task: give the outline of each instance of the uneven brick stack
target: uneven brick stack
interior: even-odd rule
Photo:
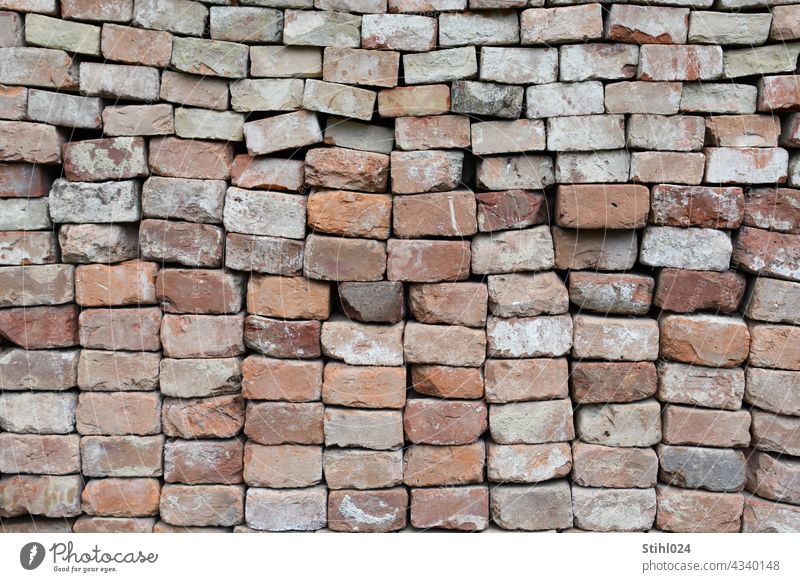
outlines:
[[[656,0],[640,4],[571,0],[419,0],[0,0],[0,499],[0,521],[5,531],[393,531],[412,528],[543,530],[800,531],[800,103],[800,6],[781,0]]]

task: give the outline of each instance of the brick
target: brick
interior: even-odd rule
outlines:
[[[575,436],[573,421],[572,405],[569,399],[562,399],[537,402],[521,402],[505,404],[491,404],[489,412],[489,425],[492,438],[495,443],[506,445],[525,444],[538,444],[552,442],[561,442],[573,440]]]
[[[386,268],[386,244],[382,242],[359,239],[346,239],[312,234],[306,238],[306,247],[304,255],[304,271],[307,277],[324,280],[376,281],[382,278]]]
[[[411,370],[411,386],[416,393],[443,398],[464,398],[468,399],[481,398],[484,393],[484,380],[481,368],[457,367],[423,364],[425,365],[412,365]]]
[[[382,87],[395,87],[397,82],[400,54],[396,52],[330,47],[324,49],[323,77],[324,81],[357,85],[366,85]]]
[[[679,116],[642,115],[634,114],[629,117],[627,131],[627,147],[655,150],[698,151],[702,149],[704,141],[705,125],[703,118],[696,116]]]
[[[22,15],[12,12],[4,11],[0,13],[0,21],[2,24],[2,33],[0,33],[0,48],[7,48],[24,46],[24,29]]]
[[[744,401],[767,411],[787,415],[800,416],[800,402],[797,391],[794,387],[799,379],[797,373],[792,371],[775,370],[750,367],[745,370],[745,382]]]
[[[0,163],[0,198],[22,198],[41,197],[48,194],[53,179],[45,166],[30,164]]]
[[[754,448],[791,456],[797,456],[800,451],[800,440],[797,435],[799,423],[796,417],[780,415],[753,410],[751,430],[752,436],[752,444]]]
[[[654,224],[662,225],[687,227],[691,226],[713,228],[738,228],[741,224],[745,207],[745,200],[740,187],[729,187],[682,186],[664,184],[653,186],[649,221]]]
[[[79,319],[80,342],[85,348],[107,350],[147,351],[157,351],[162,347],[159,338],[159,330],[162,322],[160,310],[156,307],[129,307],[131,308],[108,309],[104,308],[86,309],[81,312]]]
[[[770,29],[772,18],[766,14],[730,14],[698,11],[691,14],[689,26],[689,42],[693,43],[754,46],[766,42]]]
[[[673,445],[692,445],[728,448],[736,448],[747,446],[750,442],[750,413],[744,410],[731,411],[691,408],[686,406],[666,405],[662,417],[663,443]]]
[[[41,518],[34,520],[29,516],[27,517],[11,518],[5,519],[2,526],[4,533],[72,533],[72,524],[70,520]]]
[[[474,367],[482,365],[486,352],[486,337],[484,331],[455,325],[449,326],[437,326],[408,321],[403,339],[405,358],[406,362],[411,363]]]
[[[472,125],[472,150],[474,154],[479,155],[499,153],[508,153],[522,151],[545,150],[545,127],[543,122],[536,120],[516,120],[514,121],[493,121],[476,123]]]
[[[34,164],[58,164],[62,161],[61,147],[64,142],[65,137],[59,129],[53,126],[43,124],[12,121],[0,121],[0,161],[7,162],[22,162]]]
[[[391,177],[391,186],[393,193],[402,194],[415,194],[425,192],[434,192],[454,190],[461,184],[464,156],[462,152],[446,151],[410,151],[406,152],[394,151],[391,155],[392,172]]]
[[[374,108],[376,93],[370,90],[352,87],[348,85],[308,79],[305,84],[303,95],[303,107],[308,110],[366,120],[371,119]]]
[[[11,474],[26,473],[60,475],[80,472],[80,454],[79,447],[80,437],[74,434],[66,435],[48,435],[3,433],[0,437],[0,468],[4,473]]]
[[[748,457],[747,467],[746,488],[761,497],[781,502],[796,504],[800,498],[800,492],[797,485],[797,473],[800,465],[787,459],[760,452],[756,452]]]
[[[234,484],[242,482],[243,458],[243,444],[236,439],[220,440],[178,440],[169,440],[165,445],[164,454],[164,479],[166,483],[203,484]]]
[[[800,198],[800,191],[787,188],[749,188],[745,197],[743,225],[800,235],[800,212],[796,209]]]
[[[251,488],[247,489],[246,512],[245,517],[247,525],[257,530],[276,531],[309,531],[318,530],[326,526],[327,518],[327,493],[325,487],[318,486],[310,488],[287,490],[275,490],[260,488]]]
[[[656,517],[656,494],[654,489],[619,489],[595,488],[572,486],[572,493],[574,520],[575,526],[584,530],[604,532],[633,531],[646,531],[651,528]]]
[[[605,106],[609,113],[653,114],[670,115],[677,113],[680,109],[682,93],[682,84],[678,82],[659,82],[623,81],[616,83],[612,83],[605,86]],[[641,7],[632,6],[613,6],[613,8],[637,9]],[[648,6],[647,10],[653,9]]]
[[[625,146],[625,128],[624,117],[619,115],[597,115],[595,116],[583,116],[559,117],[548,119],[547,126],[548,141],[547,146],[549,150],[558,151],[578,151],[616,149]],[[582,136],[583,140],[576,140],[579,126],[589,133]]]
[[[556,48],[487,47],[483,46],[480,53],[480,80],[514,84],[537,84],[552,83],[557,80],[558,60],[558,52]]]
[[[156,67],[165,67],[169,64],[172,51],[172,35],[168,32],[147,30],[109,23],[107,19],[101,18],[104,22],[100,42],[103,57],[107,60]]]
[[[306,184],[317,187],[360,191],[365,192],[383,192],[387,190],[389,174],[389,156],[372,152],[363,152],[338,147],[334,148],[314,148],[307,153],[305,161]]]
[[[361,44],[364,48],[396,50],[407,52],[421,52],[430,51],[437,47],[437,19],[422,15],[386,14],[369,14],[362,17],[361,32]]]
[[[52,228],[49,212],[49,200],[45,198],[33,198],[31,199],[0,199],[0,227],[4,230],[34,230]]]
[[[263,446],[248,442],[244,449],[244,480],[249,486],[279,488],[307,487],[318,484],[322,478],[322,448],[318,446],[289,445]]]
[[[226,236],[225,253],[225,266],[230,268],[239,270],[290,276],[302,274],[303,269],[304,243],[300,241],[271,237],[264,237],[231,233]]]
[[[383,366],[397,366],[403,364],[403,337],[404,323],[385,325],[367,324],[342,320],[330,320],[323,323],[321,337],[322,351],[326,356],[343,361],[350,365]]]
[[[680,45],[648,45],[641,46],[638,68],[638,78],[646,81],[686,81],[711,80],[721,77],[723,72],[722,48],[718,46]]]
[[[242,522],[244,517],[245,491],[244,487],[235,485],[188,485],[166,484],[162,489],[160,504],[160,516],[165,522],[178,526],[230,526]]]
[[[791,73],[795,71],[794,63],[800,53],[800,43],[784,43],[779,45],[770,45],[740,49],[726,49],[724,56],[724,78],[736,78],[754,75],[769,75],[782,72]]]
[[[51,475],[8,475],[0,479],[0,497],[3,501],[0,513],[4,518],[25,515],[41,515],[52,518],[74,517],[80,514],[80,496],[83,485],[83,481],[80,475],[55,476]]]
[[[392,281],[433,282],[456,281],[465,279],[469,276],[470,260],[471,253],[468,242],[456,241],[424,240],[412,240],[390,239],[387,246],[388,251],[387,278]]]
[[[482,482],[485,454],[485,446],[483,440],[475,443],[461,446],[445,446],[417,445],[408,449],[405,453],[404,460],[404,483],[410,487],[453,485],[461,485]]]
[[[631,361],[651,361],[658,358],[659,331],[657,321],[645,318],[630,319],[615,317],[605,317],[579,314],[574,317],[574,343],[572,347],[572,356],[579,358],[584,358]]]
[[[140,391],[155,390],[159,385],[159,364],[162,354],[155,352],[123,352],[96,350],[83,350],[77,363],[77,385],[81,390],[90,391]]]
[[[231,97],[231,106],[234,111],[246,112],[257,111],[290,111],[300,109],[302,105],[304,81],[299,79],[242,79],[232,83],[230,87]]]
[[[242,188],[272,190],[295,192],[301,190],[304,182],[304,163],[300,160],[295,160],[261,157],[255,157],[247,155],[237,155],[231,168],[231,178],[233,185]]]
[[[713,310],[727,313],[736,312],[744,294],[746,283],[744,276],[734,271],[711,272],[666,268],[659,271],[654,299],[655,304],[665,310],[690,313],[701,310]]]
[[[155,295],[163,311],[170,313],[211,314],[233,314],[242,310],[245,282],[242,274],[221,270],[189,269],[161,269],[155,283]]]
[[[472,81],[454,81],[452,86],[451,99],[451,109],[455,112],[472,115],[482,115],[513,119],[518,118],[522,113],[523,88],[513,85],[505,85]]]
[[[762,323],[751,323],[749,327],[751,341],[749,362],[751,366],[795,370],[800,370],[800,351],[795,343],[799,334],[797,328],[793,326]]]
[[[750,334],[744,321],[738,318],[713,315],[689,315],[671,314],[663,317],[659,322],[661,349],[661,357],[685,363],[719,367],[729,367],[738,366],[747,358],[750,341]]]
[[[417,321],[424,323],[438,323],[474,327],[482,327],[486,320],[486,311],[487,291],[485,285],[477,283],[455,283],[449,284],[420,284],[410,286],[409,297],[409,305],[411,313]]]
[[[455,12],[442,14],[439,18],[439,46],[492,45],[517,44],[520,37],[520,24],[515,11],[510,10],[506,11],[482,12]]]
[[[398,410],[354,410],[327,406],[324,415],[324,439],[326,447],[353,447],[377,450],[393,450],[403,447],[403,414]]]
[[[238,113],[180,107],[175,110],[174,121],[175,132],[180,138],[218,140],[235,142],[243,140],[243,130],[244,116]]]
[[[73,53],[100,56],[100,27],[53,18],[38,14],[30,14],[26,16],[25,27],[25,39],[28,44],[53,49],[58,49]]]
[[[322,444],[324,439],[323,426],[323,414],[324,408],[321,403],[248,402],[244,431],[246,436],[257,443],[266,445],[287,444]]]
[[[491,490],[490,507],[493,521],[502,529],[532,531],[562,529],[571,527],[573,522],[571,490],[566,480],[560,480],[532,486],[516,485],[500,485]]]
[[[518,401],[559,399],[568,397],[568,366],[566,359],[542,359],[494,360],[487,360],[484,368],[486,401],[493,403],[504,403]]]
[[[330,361],[325,367],[321,394],[324,404],[357,408],[401,408],[405,405],[406,397],[406,370],[402,367],[382,367],[350,366]]]
[[[450,111],[450,89],[446,84],[412,87],[400,87],[383,90],[378,93],[377,107],[380,117],[426,116],[443,114]]]
[[[669,226],[658,227],[650,226],[644,230],[640,254],[640,260],[644,265],[703,270],[725,271],[729,268],[732,250],[732,244],[727,234],[718,230],[702,228],[681,228]]]
[[[775,6],[772,11],[773,17],[769,31],[769,39],[774,40],[794,40],[800,37],[797,32],[800,30],[800,22],[798,19],[798,12],[796,6]]]
[[[393,201],[393,233],[399,237],[454,236],[466,237],[477,232],[475,195],[469,190],[456,190],[456,191],[395,197]],[[413,168],[414,172],[408,172],[412,177],[418,168]]]
[[[92,96],[150,102],[158,99],[160,82],[158,69],[149,67],[139,66],[107,64],[85,62],[80,64],[80,87],[81,93]]]
[[[39,90],[35,89],[28,90],[27,115],[31,120],[55,125],[79,128],[96,129],[102,127],[101,119],[103,104],[100,99]]]
[[[472,270],[479,274],[488,274],[510,272],[547,270],[553,266],[553,242],[549,230],[546,226],[539,226],[531,229],[505,232],[489,235],[477,235],[472,242]]]
[[[726,369],[720,368],[710,368],[671,362],[660,362],[658,367],[659,377],[658,397],[661,402],[666,402],[721,409],[738,410],[742,404],[742,399],[745,389],[745,372],[739,368]],[[733,331],[728,333],[733,336]]]
[[[361,16],[339,12],[287,10],[284,14],[283,43],[287,45],[350,47],[359,47],[361,36],[360,30]]]
[[[48,232],[11,231],[9,232],[0,232],[0,265],[29,265],[48,264],[56,262],[57,250],[55,236]],[[61,256],[64,261],[69,261],[68,249],[61,249],[65,254]]]
[[[78,345],[78,310],[76,306],[70,305],[61,306],[44,306],[11,308],[0,311],[0,336],[12,343],[28,349],[41,349],[70,347]]]
[[[477,76],[478,68],[475,47],[469,47],[451,48],[423,53],[411,53],[403,55],[402,63],[405,83],[409,85],[440,83],[454,81],[460,79],[470,79]]]
[[[398,148],[405,150],[423,150],[441,148],[467,148],[470,144],[470,122],[468,117],[457,115],[444,115],[440,116],[416,117],[400,117],[395,123],[395,140]]]
[[[202,36],[208,17],[208,10],[202,3],[186,0],[136,0],[133,15],[133,23],[139,27],[160,30],[165,30],[179,34],[198,36]]]
[[[529,189],[541,189],[555,182],[552,158],[545,156],[515,156],[495,156],[482,158],[478,161],[476,182],[478,187],[485,190]]]
[[[645,399],[655,395],[657,388],[657,375],[655,366],[649,362],[572,362],[570,370],[570,383],[572,400],[581,404],[588,404],[610,402],[630,402]]]
[[[609,150],[611,151],[587,152],[562,152],[557,155],[555,169],[556,181],[574,183],[593,183],[624,182],[628,180],[630,168],[630,153],[626,150]],[[703,171],[698,165],[698,175]]]
[[[209,8],[210,18],[210,34],[213,39],[228,41],[263,43],[280,42],[283,23],[283,13],[277,10],[267,8],[214,6]]]
[[[328,498],[328,526],[332,531],[347,532],[353,533],[358,532],[377,533],[403,530],[406,526],[406,513],[408,506],[408,494],[405,488],[400,487],[391,489],[378,491],[332,491]]]
[[[318,9],[325,10],[362,13],[366,14],[371,13],[382,13],[386,11],[386,4],[381,0],[316,0],[315,5]]]
[[[560,81],[618,80],[635,77],[639,57],[639,46],[617,43],[597,44],[579,44],[562,46],[559,50],[560,62]]]
[[[795,281],[800,281],[800,254],[797,247],[800,237],[796,235],[779,233],[772,231],[748,227],[743,227],[738,232],[733,252],[733,260],[739,269],[749,273]]]
[[[72,529],[73,533],[96,533],[100,534],[109,533],[153,533],[156,522],[156,517],[132,518],[98,517],[81,516],[75,521]]]
[[[614,447],[643,447],[652,446],[661,440],[660,404],[652,398],[634,403],[583,405],[577,409],[576,421],[578,436],[583,442]]]
[[[118,393],[96,392],[80,393],[76,414],[76,428],[80,435],[153,435],[161,432],[161,404],[159,395],[154,392],[124,392]]]
[[[244,328],[244,342],[247,347],[268,356],[279,358],[317,358],[320,354],[320,321],[288,321],[263,317],[256,315],[250,315],[245,319]]]
[[[390,235],[392,199],[389,195],[355,192],[344,190],[315,190],[308,196],[308,226],[316,232],[352,237],[386,239]]]
[[[699,152],[687,153],[650,151],[652,152],[634,152],[631,158],[630,177],[632,181],[648,183],[659,182],[670,182],[678,184],[699,184],[703,179],[705,155]]]
[[[709,138],[710,145],[728,147],[776,147],[778,143],[778,138],[781,132],[779,119],[763,115],[746,115],[742,116],[719,116],[707,119],[706,124],[706,131]]]
[[[174,133],[173,109],[171,105],[165,104],[157,104],[155,105],[138,105],[106,106],[102,113],[102,122],[105,134],[109,136],[133,136],[140,135],[145,136],[166,135]]]
[[[503,319],[496,317],[489,317],[487,328],[488,349],[486,354],[491,357],[509,358],[528,357],[557,357],[566,354],[572,345],[572,319],[567,315],[545,316]]]
[[[242,399],[238,394],[217,396],[210,398],[165,398],[162,405],[162,424],[164,435],[187,439],[210,438],[229,438],[237,435],[245,424],[245,406]]]
[[[572,457],[569,444],[563,443],[528,445],[524,444],[508,445],[503,445],[487,442],[487,473],[489,481],[503,483],[534,483],[567,476],[572,468]]]
[[[756,88],[750,85],[729,82],[720,83],[701,82],[703,83],[683,83],[680,107],[683,112],[704,112],[726,114],[749,114],[755,112],[758,92]]]
[[[0,267],[0,307],[27,307],[39,305],[55,305],[73,302],[75,297],[73,284],[74,274],[74,267],[70,265],[58,264],[54,265],[34,265],[14,267]]]
[[[243,316],[239,315],[180,315],[166,314],[163,319],[161,330],[161,336],[164,356],[176,358],[208,358],[237,356],[244,352],[242,337]]]
[[[188,178],[214,180],[227,180],[230,176],[230,168],[233,158],[233,145],[228,143],[194,140],[188,140],[172,137],[152,138],[149,143],[149,153],[148,162],[152,173],[163,176],[179,178]]]
[[[651,277],[639,275],[628,275],[597,273],[586,273],[576,272],[570,274],[569,283],[569,301],[578,306],[581,311],[594,311],[603,313],[640,315],[647,314],[651,304],[654,282]]]
[[[402,282],[388,281],[377,281],[375,282],[341,282],[338,286],[338,300],[342,310],[347,317],[353,320],[365,322],[390,323],[396,323],[403,319],[405,312],[405,302]]]
[[[223,232],[221,228],[212,225],[198,224],[188,222],[151,219],[145,219],[140,223],[139,244],[142,258],[167,262],[173,262],[188,266],[201,267],[221,267],[223,247]]]
[[[229,89],[227,79],[193,75],[174,71],[164,70],[161,77],[160,99],[170,102],[218,110],[225,110],[228,106]]]
[[[266,316],[291,319],[327,319],[330,313],[330,295],[329,286],[325,283],[313,281],[300,277],[291,278],[262,275],[253,275],[248,282],[247,301],[248,312]]]
[[[656,526],[663,531],[700,533],[701,532],[739,532],[740,528],[744,497],[740,494],[710,492],[695,490],[695,491],[661,485],[657,488],[658,502],[658,511],[656,519]]]
[[[162,475],[162,454],[164,443],[164,435],[154,436],[86,436],[81,439],[81,451],[82,475],[89,477],[156,477]]]
[[[159,372],[159,389],[163,395],[184,398],[208,397],[241,392],[242,384],[242,361],[238,358],[225,358],[177,359],[165,358],[160,361]]]
[[[682,44],[686,43],[689,24],[689,8],[675,7],[677,8],[625,5],[613,5],[610,9],[604,32],[604,37],[617,42],[627,42],[641,44]]]
[[[331,489],[375,489],[385,487],[390,487],[401,484],[403,475],[402,451],[377,451],[353,449],[324,449],[323,454],[323,469],[327,485]]]
[[[264,46],[255,45],[250,47],[250,56],[251,68],[250,73],[252,77],[295,78],[322,77],[323,49],[315,47],[270,45]]]
[[[57,179],[53,184],[49,199],[50,215],[55,222],[86,222],[101,223],[134,222],[139,220],[141,216],[139,184],[135,181],[103,182],[99,183],[89,182],[69,182],[63,179]],[[110,176],[102,176],[95,174],[100,179],[114,179]],[[70,153],[65,155],[65,163],[69,163]],[[86,174],[79,177],[95,179]]]
[[[526,87],[526,106],[525,115],[529,118],[543,118],[561,116],[598,114],[604,112],[603,95],[603,85],[595,80],[581,83],[551,83]]]
[[[489,492],[485,486],[474,485],[465,487],[411,489],[411,525],[417,528],[439,528],[451,530],[470,531],[479,531],[484,529],[488,526],[489,514]]]
[[[226,188],[225,182],[221,180],[198,180],[152,176],[145,181],[142,190],[142,211],[145,217],[155,218],[185,220],[190,222],[213,223],[218,223],[222,222],[224,200]]]
[[[582,42],[602,38],[603,22],[601,7],[596,4],[550,8],[537,8],[521,11],[521,44],[545,44],[549,45],[570,42]]]
[[[385,154],[391,153],[394,145],[394,128],[371,124],[335,116],[329,116],[327,122],[323,140],[325,144],[359,150]]]
[[[81,510],[86,514],[113,517],[130,517],[153,516],[158,514],[159,501],[161,486],[157,479],[137,478],[127,479],[109,478],[107,479],[93,479],[86,482],[81,496],[82,500]]]
[[[548,207],[547,200],[543,194],[534,191],[516,190],[508,190],[497,192],[482,192],[476,194],[478,227],[481,232],[492,232],[500,230],[517,229],[546,222],[548,218]]]
[[[689,489],[704,489],[712,491],[740,491],[744,485],[746,460],[743,452],[738,450],[696,447],[660,445],[658,449],[660,479],[668,484]]]
[[[742,518],[742,531],[746,533],[787,532],[797,531],[800,526],[800,511],[794,506],[787,504],[781,504],[751,496],[746,498]]]
[[[299,239],[305,237],[306,198],[295,194],[287,194],[276,192],[266,192],[230,187],[227,191],[223,219],[226,229],[230,232],[236,232]]]
[[[637,448],[613,447],[576,442],[572,445],[573,467],[573,483],[584,487],[621,488],[644,488],[656,486],[659,459],[652,450],[647,448]]]
[[[403,416],[406,437],[411,443],[433,445],[465,445],[475,442],[487,428],[487,411],[485,403],[478,401],[455,401],[424,399],[410,399],[406,405]]]
[[[579,185],[565,186],[558,187],[556,198],[556,221],[559,226],[575,228],[619,228],[624,229],[639,228],[645,225],[649,203],[649,192],[647,188],[639,185],[609,185],[597,186]],[[580,117],[568,119],[586,119]]]
[[[0,52],[0,84],[7,85],[17,85],[61,89],[76,89],[79,84],[79,78],[78,67],[74,64],[72,59],[66,52],[54,49],[30,47],[1,47]]]
[[[781,148],[719,148],[709,147],[704,150],[706,157],[706,181],[717,183],[732,183],[737,182],[760,183],[780,183],[785,181],[787,173],[788,157],[788,152]]]

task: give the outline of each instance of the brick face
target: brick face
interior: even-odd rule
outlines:
[[[535,0],[0,0],[0,531],[151,532],[391,532],[404,530],[625,531],[800,531],[797,482],[800,459],[800,74],[800,10],[793,0],[662,0],[655,2]]]

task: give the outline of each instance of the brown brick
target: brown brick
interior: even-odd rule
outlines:
[[[452,485],[461,485],[482,482],[485,462],[485,446],[483,440],[471,444],[460,446],[449,446],[417,445],[407,449],[404,456],[404,482],[407,486],[416,487]]]
[[[230,178],[230,170],[233,160],[233,144],[228,142],[217,142],[178,138],[174,137],[160,137],[151,139],[149,143],[149,156],[148,161],[151,172],[158,175],[181,178],[212,179],[226,180]]]
[[[78,319],[79,309],[74,305],[57,306],[18,307],[0,310],[0,336],[26,349],[41,349],[70,347],[78,345]]]
[[[307,277],[320,280],[339,281],[378,281],[382,279],[386,269],[387,254],[386,243],[377,241],[358,239],[350,239],[312,234],[307,237],[304,255],[304,272]]]
[[[481,283],[439,283],[437,284],[412,284],[409,289],[409,304],[410,312],[416,320],[423,323],[458,325],[472,327],[483,327],[486,322],[487,287]]]
[[[52,181],[52,177],[45,166],[33,164],[7,163],[0,163],[0,198],[29,197],[39,197],[48,195]]]
[[[157,352],[128,352],[93,350],[82,350],[77,365],[77,385],[81,390],[94,391],[144,391],[157,389],[159,381],[159,363],[161,359],[161,354]]]
[[[138,260],[133,260],[114,265],[82,265],[76,268],[75,275],[75,288],[76,302],[80,305],[89,307],[151,304],[156,302],[155,284],[159,266],[155,263]]]
[[[791,456],[800,456],[800,421],[797,417],[767,413],[753,408],[751,429],[752,437],[752,443],[755,448]]]
[[[393,232],[396,236],[418,238],[429,236],[466,237],[477,232],[475,195],[470,191],[457,190],[450,192],[441,192],[411,196],[395,196],[393,208]]]
[[[393,280],[420,282],[458,281],[469,277],[471,253],[469,242],[455,241],[389,239],[388,246],[387,278]]]
[[[411,370],[411,387],[417,392],[421,394],[443,398],[469,399],[482,398],[484,393],[484,380],[481,368],[458,367],[435,365],[412,365]]]
[[[396,323],[403,319],[405,312],[404,286],[402,282],[386,281],[377,281],[375,282],[341,282],[338,286],[338,298],[342,310],[347,317],[353,320],[365,322],[388,323]]]
[[[398,485],[402,483],[402,451],[383,451],[352,449],[325,449],[323,453],[323,466],[326,483],[330,489],[343,489],[347,488],[364,489],[373,489]]]
[[[244,447],[244,480],[248,485],[257,487],[286,488],[306,487],[318,484],[322,479],[322,447],[286,444],[282,445],[264,446],[249,442]]]
[[[476,194],[478,227],[481,232],[491,232],[502,230],[521,228],[546,222],[548,218],[548,204],[544,195],[540,192],[521,190],[510,190],[498,192],[482,192]]]
[[[734,243],[733,255],[732,260],[740,270],[757,275],[768,276],[789,280],[800,281],[800,236],[749,227],[742,227],[739,231]]]
[[[267,356],[281,358],[318,358],[321,354],[320,338],[321,330],[320,321],[296,321],[272,319],[255,315],[248,315],[244,323],[244,342],[246,346]]]
[[[702,310],[710,310],[731,313],[736,311],[745,292],[746,277],[734,271],[715,272],[665,268],[659,270],[653,302],[664,310],[689,313]]]
[[[0,516],[5,518],[26,515],[40,515],[52,518],[74,517],[80,514],[80,497],[83,486],[83,480],[80,475],[67,475],[63,476],[45,475],[8,475],[0,478],[0,498],[4,501],[0,507]]]
[[[82,493],[82,511],[88,515],[114,517],[134,517],[153,516],[158,514],[161,485],[157,479],[149,478],[108,478],[106,479],[92,479],[87,481]]]
[[[225,266],[237,270],[290,276],[302,274],[303,268],[304,245],[302,241],[281,238],[228,233],[226,238],[225,251]]]
[[[681,362],[710,366],[732,367],[740,364],[747,358],[750,342],[750,335],[746,325],[741,319],[710,315],[666,315],[659,320],[661,351],[661,357]]]
[[[744,501],[743,495],[739,493],[724,493],[685,489],[661,485],[657,488],[658,502],[658,511],[656,519],[656,527],[666,532],[685,532],[694,533],[713,532],[726,533],[739,532]]]
[[[355,532],[367,532],[372,533],[402,530],[406,527],[408,502],[408,494],[405,488],[399,487],[393,489],[365,491],[353,490],[345,490],[333,491],[328,496],[328,526],[332,531]]]
[[[301,277],[282,277],[253,274],[249,280],[247,290],[247,309],[249,313],[277,318],[294,319],[312,319],[325,320],[330,316],[330,287],[327,283],[315,281]]]
[[[485,372],[486,402],[499,403],[533,400],[544,400],[564,398],[568,397],[568,369],[567,362],[564,358],[552,359],[540,358],[542,359],[487,360],[484,368]]]
[[[168,483],[201,484],[234,484],[242,482],[243,460],[243,444],[237,439],[215,440],[185,440],[177,439],[166,442],[164,452],[164,480]]]
[[[80,394],[77,409],[77,432],[83,435],[152,435],[161,433],[161,400],[156,392],[86,392]]]
[[[336,362],[330,362],[325,366],[322,390],[322,401],[327,404],[357,408],[402,408],[406,401],[406,372],[404,367],[350,366]]]
[[[649,192],[646,186],[632,185],[604,184],[606,185],[562,185],[558,187],[556,196],[555,217],[558,226],[574,228],[593,228],[626,229],[641,228],[646,224],[649,207]]]
[[[366,192],[385,192],[388,186],[389,170],[389,156],[372,152],[363,152],[336,147],[331,148],[316,148],[309,151],[305,159],[305,173],[307,185],[335,189],[354,190]]]
[[[316,232],[349,237],[384,239],[389,237],[391,223],[392,199],[389,195],[338,190],[313,191],[308,198],[308,226]]]
[[[487,486],[473,485],[462,487],[411,489],[411,524],[417,528],[439,528],[466,531],[477,531],[485,529],[488,525],[489,513],[489,494]]]
[[[684,444],[701,446],[724,447],[738,447],[747,446],[750,442],[750,413],[744,410],[736,411],[727,411],[707,409],[700,409],[674,405],[666,405],[663,412],[663,443],[678,445]]]
[[[5,432],[0,435],[0,471],[7,474],[31,473],[40,474],[60,475],[80,472],[80,438],[78,434],[60,435],[18,434]]]
[[[242,394],[244,398],[262,400],[283,400],[293,402],[304,402],[320,399],[323,374],[323,364],[321,360],[299,361],[274,359],[256,355],[251,355],[244,359],[243,365]]]
[[[487,411],[486,406],[483,402],[475,401],[454,401],[426,399],[413,399],[408,401],[404,413],[404,423],[406,436],[410,442],[417,444],[448,445],[460,445],[469,444],[477,440],[487,427]]]
[[[320,444],[324,441],[323,426],[323,418],[324,406],[320,403],[248,402],[246,420],[244,430],[247,437],[260,444],[268,445],[287,444]]]
[[[794,234],[800,234],[800,190],[785,188],[753,188],[748,190],[745,196],[743,225],[749,226]]]
[[[110,61],[117,61],[129,64],[137,64],[163,68],[168,66],[172,52],[172,36],[169,32],[148,30],[117,25],[106,22],[103,26],[101,37],[101,50],[104,58]]]
[[[208,438],[227,438],[235,436],[245,424],[245,403],[239,395],[234,394],[202,398],[165,398],[162,407],[162,424],[164,435],[187,439]]]
[[[166,314],[163,319],[161,331],[161,338],[165,356],[175,358],[213,358],[237,356],[244,353],[243,332],[243,315],[178,315]]]
[[[328,406],[324,414],[324,430],[326,447],[352,447],[379,450],[393,450],[401,448],[403,444],[403,413],[399,410],[363,410],[340,408]]]
[[[204,314],[234,314],[240,311],[244,305],[245,276],[240,273],[222,270],[192,269],[161,269],[155,283],[155,293],[162,309],[167,313]]]

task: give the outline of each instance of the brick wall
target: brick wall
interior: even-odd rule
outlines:
[[[0,522],[4,531],[393,531],[409,528],[541,530],[800,531],[800,188],[800,75],[800,4],[778,0],[658,0],[636,4],[569,0],[126,0],[0,0]]]

